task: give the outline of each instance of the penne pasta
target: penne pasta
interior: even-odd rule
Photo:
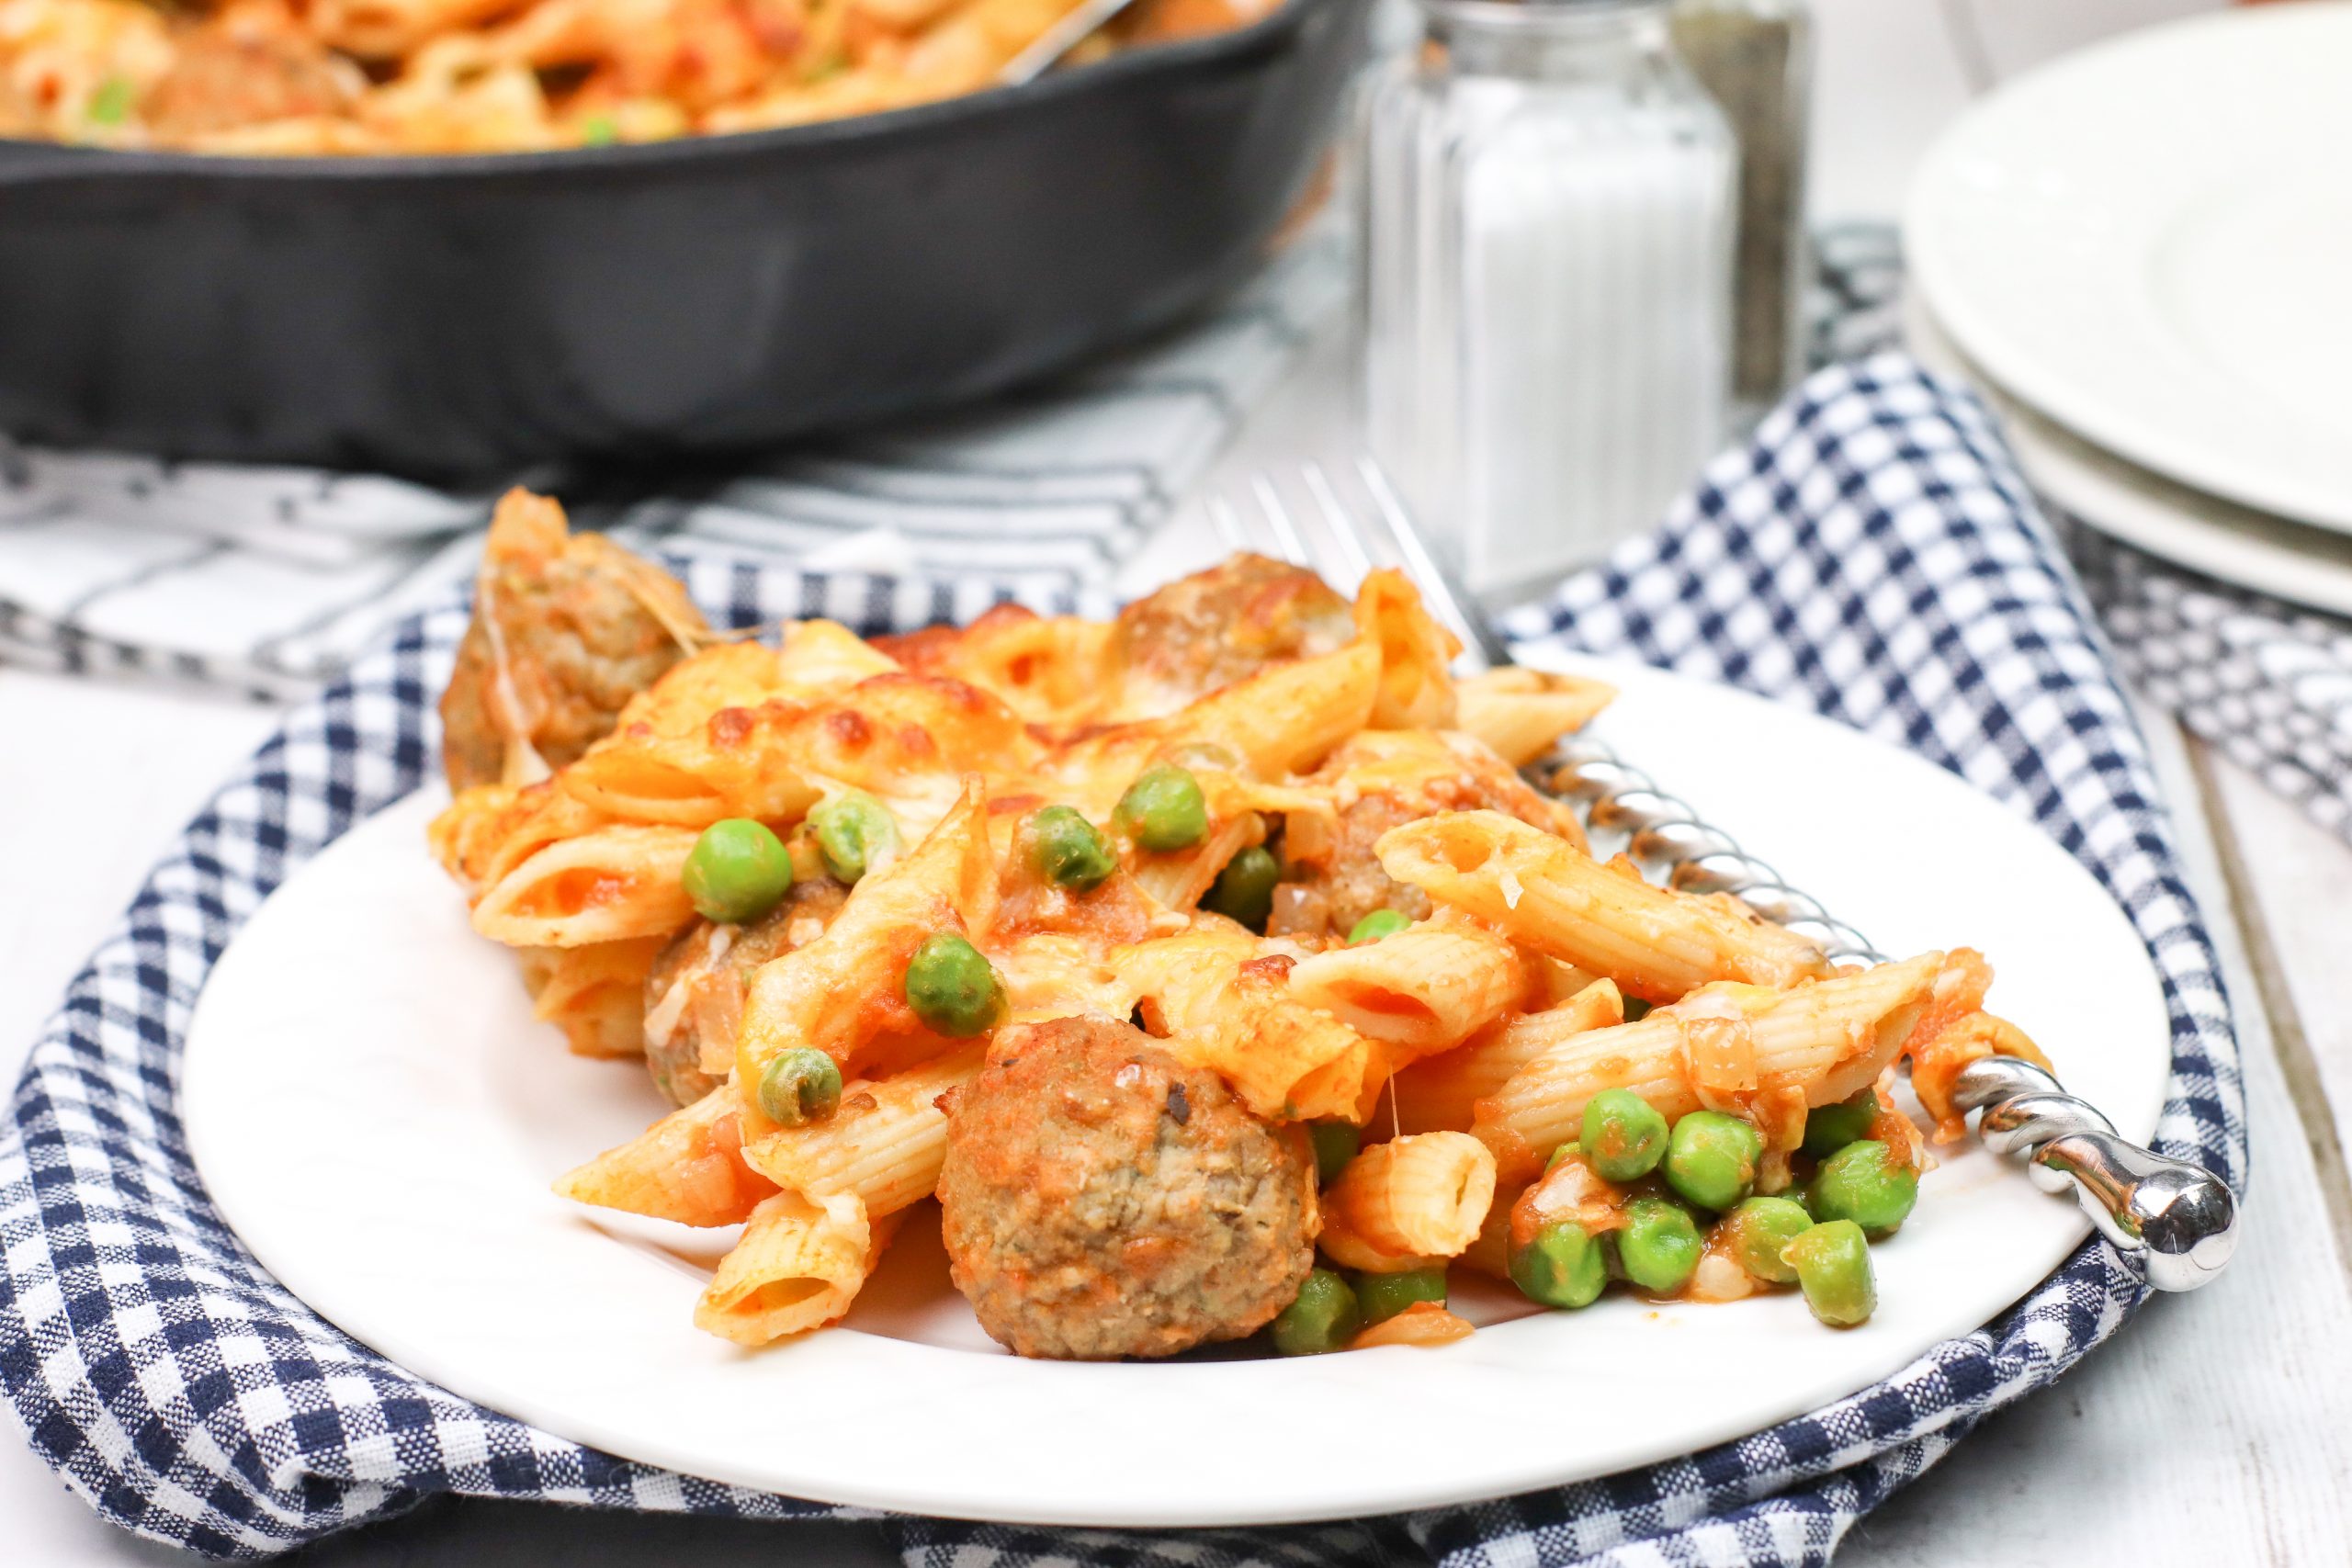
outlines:
[[[1360,1034],[1406,1049],[1398,1063],[1448,1050],[1519,1004],[1540,981],[1511,942],[1473,922],[1450,920],[1424,922],[1374,942],[1329,951],[1302,960],[1289,974],[1289,990],[1295,999],[1330,1013]]]
[[[531,978],[535,1017],[562,1028],[574,1055],[612,1059],[641,1055],[644,1048],[644,991],[648,975],[667,940],[658,936],[567,949],[546,949],[526,955],[526,976]]]
[[[1397,1073],[1391,1086],[1398,1125],[1407,1133],[1468,1129],[1478,1100],[1498,1093],[1521,1069],[1573,1036],[1623,1022],[1623,999],[1612,981],[1593,981],[1567,1000],[1544,1010],[1501,1020],[1456,1048],[1418,1062]]]
[[[741,1224],[776,1187],[745,1164],[732,1092],[723,1087],[660,1121],[642,1134],[563,1176],[554,1186],[559,1194],[581,1202],[704,1228]]]
[[[795,1191],[781,1191],[763,1201],[751,1214],[740,1242],[723,1259],[695,1307],[695,1325],[745,1347],[756,1347],[831,1323],[844,1315],[873,1269],[888,1236],[874,1225],[854,1195],[842,1194],[813,1200]]]
[[[1564,735],[1581,729],[1616,697],[1615,689],[1597,681],[1514,667],[1481,672],[1457,682],[1455,728],[1476,738],[1515,767],[1524,767],[1548,752]]]
[[[1698,897],[1653,887],[1630,870],[1601,865],[1551,835],[1496,811],[1475,811],[1432,817],[1395,829],[1381,838],[1376,851],[1387,874],[1493,925],[1521,943],[1616,983],[1627,996],[1665,1003],[1713,980],[1736,980],[1782,988],[1827,971],[1818,948],[1726,896]]]
[[[845,1087],[840,1107],[831,1116],[794,1128],[775,1130],[749,1142],[743,1152],[746,1162],[778,1186],[820,1198],[846,1193],[857,1198],[867,1213],[877,1217],[896,1213],[933,1194],[945,1154],[947,1117],[938,1103],[941,1097],[971,1079],[980,1068],[981,1047],[967,1044],[886,1078],[854,1082]]]
[[[1324,1227],[1317,1246],[1341,1265],[1371,1272],[1394,1272],[1427,1267],[1462,1254],[1476,1238],[1487,1220],[1497,1189],[1497,1163],[1490,1150],[1466,1133],[1442,1132],[1407,1135],[1365,1148],[1346,1165],[1322,1193]]]
[[[566,948],[674,933],[695,917],[682,884],[682,872],[698,835],[685,829],[643,826],[606,826],[548,844],[492,883],[474,908],[471,923],[480,934],[512,946]]]
[[[1257,940],[1230,926],[1198,928],[1188,933],[1118,950],[1111,962],[1135,989],[1146,1026],[1183,1063],[1218,1072],[1260,1116],[1283,1120],[1355,1119],[1376,1061],[1370,1042],[1329,1014],[1295,999],[1286,986],[1293,961],[1283,955],[1259,955]]]
[[[1378,649],[1381,660],[1377,694],[1369,725],[1379,729],[1442,729],[1454,728],[1457,710],[1456,689],[1447,668],[1461,650],[1460,640],[1428,614],[1408,579],[1392,568],[1370,572],[1360,588],[1354,614],[1361,637]]]
[[[1640,1096],[1671,1121],[1698,1109],[1770,1110],[1775,1124],[1795,1111],[1795,1134],[1802,1138],[1804,1108],[1841,1100],[1874,1081],[1901,1051],[1929,995],[1944,955],[1931,953],[1780,991],[1733,983],[1708,987],[1640,1021],[1570,1036],[1531,1062],[1476,1107],[1473,1129],[1510,1176],[1532,1173],[1558,1145],[1577,1137],[1584,1103],[1603,1089],[1626,1089]],[[1781,1146],[1791,1146],[1784,1126],[1767,1128]]]

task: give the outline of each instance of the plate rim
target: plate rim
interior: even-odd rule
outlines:
[[[1994,409],[2016,459],[2030,482],[2075,519],[2103,535],[2229,586],[2335,615],[2352,617],[2352,538],[2315,525],[2301,524],[2199,491],[2093,445],[2021,399],[1969,359],[1937,321],[1928,301],[1916,292],[1905,300],[1904,329],[1907,344],[1930,368],[1968,380]]]
[[[2152,48],[2191,47],[2179,40],[2224,28],[2237,34],[2334,28],[2352,41],[2352,6],[2317,5],[2231,10],[2199,15],[2142,28],[2022,71],[1969,107],[1939,134],[1921,160],[1904,203],[1901,228],[1911,279],[1962,351],[2052,423],[2160,476],[2307,526],[2352,535],[2352,496],[2311,475],[2284,477],[2206,445],[2195,433],[2154,428],[2114,409],[2069,372],[2040,356],[2032,341],[2003,328],[1997,312],[1972,299],[1962,264],[1942,251],[1934,238],[1942,219],[1937,206],[1953,168],[1982,125],[2011,110],[2018,96],[2070,76],[2116,70],[2113,61]]]

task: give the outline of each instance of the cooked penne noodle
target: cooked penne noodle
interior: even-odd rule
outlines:
[[[1378,694],[1369,725],[1379,729],[1445,729],[1456,726],[1457,694],[1447,667],[1461,651],[1460,640],[1428,614],[1408,580],[1394,569],[1381,569],[1367,575],[1359,590],[1354,612],[1361,637],[1379,649],[1381,660]]]
[[[1496,1192],[1497,1164],[1491,1152],[1467,1133],[1441,1132],[1407,1135],[1363,1149],[1322,1191],[1323,1230],[1317,1245],[1340,1264],[1371,1272],[1390,1272],[1423,1267],[1460,1255],[1476,1238],[1486,1220]]]
[[[478,933],[511,946],[567,948],[674,932],[694,919],[694,910],[681,883],[682,871],[698,836],[692,830],[671,827],[608,826],[549,844],[492,883],[475,907],[471,921]]]
[[[1252,812],[1214,822],[1208,836],[1192,849],[1164,853],[1136,851],[1130,869],[1137,883],[1159,904],[1170,909],[1189,910],[1196,907],[1226,865],[1241,850],[1265,842],[1266,833],[1263,819]]]
[[[1512,667],[1481,672],[1457,682],[1455,728],[1480,739],[1515,767],[1524,767],[1550,750],[1563,736],[1581,729],[1616,697],[1614,687],[1579,677]]]
[[[1932,953],[1781,991],[1736,984],[1713,985],[1638,1021],[1570,1036],[1528,1064],[1476,1108],[1473,1132],[1492,1149],[1506,1174],[1522,1175],[1539,1168],[1554,1148],[1577,1137],[1584,1103],[1602,1089],[1629,1089],[1672,1120],[1700,1109],[1772,1105],[1778,1121],[1793,1106],[1800,1138],[1804,1107],[1840,1100],[1872,1082],[1902,1049],[1928,998],[1944,955]]]
[[[1291,971],[1288,988],[1298,1000],[1329,1012],[1361,1034],[1408,1049],[1407,1060],[1448,1050],[1522,1001],[1536,981],[1516,948],[1509,941],[1467,920],[1427,921],[1376,942],[1308,956]]]
[[[1211,742],[1229,748],[1259,774],[1275,777],[1310,768],[1343,740],[1366,727],[1379,697],[1382,670],[1380,649],[1361,641],[1331,654],[1272,668],[1204,698],[1166,723],[1169,739]]]
[[[667,939],[656,936],[570,949],[537,950],[526,962],[526,974],[533,974],[534,1016],[562,1028],[574,1055],[605,1059],[642,1055],[644,1045],[644,993],[647,977]]]
[[[761,1136],[745,1146],[744,1160],[778,1186],[818,1197],[850,1192],[876,1217],[894,1213],[933,1194],[946,1149],[946,1113],[938,1106],[939,1098],[971,1079],[979,1069],[982,1053],[978,1045],[966,1045],[887,1078],[858,1081],[845,1087],[840,1108],[829,1118]]]
[[[637,1138],[566,1174],[554,1184],[557,1193],[581,1202],[706,1228],[739,1224],[776,1188],[744,1162],[733,1094],[724,1087],[661,1120]]]
[[[726,707],[713,714],[700,733],[674,738],[622,733],[607,738],[560,776],[563,789],[584,804],[616,818],[700,828],[731,816],[775,823],[796,821],[820,797],[820,788],[794,769],[792,739],[800,716],[797,709]]]
[[[1387,874],[1500,929],[1514,940],[1617,983],[1627,995],[1665,1003],[1713,980],[1736,980],[1783,988],[1828,969],[1817,947],[1724,895],[1700,897],[1658,889],[1630,872],[1601,865],[1552,836],[1497,811],[1475,811],[1432,817],[1395,829],[1381,838],[1376,851]]]
[[[845,1314],[876,1264],[888,1235],[878,1234],[857,1198],[845,1192],[816,1200],[788,1190],[764,1200],[751,1215],[739,1244],[724,1258],[694,1311],[696,1326],[746,1347],[756,1347],[835,1321]]]
[[[1595,980],[1565,1002],[1538,1012],[1519,1015],[1499,1021],[1456,1048],[1418,1062],[1397,1073],[1391,1086],[1399,1126],[1408,1133],[1469,1128],[1477,1100],[1498,1093],[1521,1069],[1573,1036],[1623,1022],[1623,998],[1612,981]]]
[[[1374,1061],[1372,1043],[1329,1014],[1295,999],[1286,987],[1292,961],[1281,955],[1259,956],[1259,940],[1224,923],[1118,951],[1111,962],[1136,990],[1148,1029],[1185,1064],[1218,1072],[1257,1115],[1282,1119],[1355,1118]]]

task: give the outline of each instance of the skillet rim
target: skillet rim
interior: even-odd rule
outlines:
[[[238,182],[434,184],[566,175],[641,174],[753,160],[763,154],[851,152],[922,140],[963,124],[983,124],[1017,116],[1034,107],[1117,91],[1133,80],[1209,73],[1222,65],[1248,65],[1284,46],[1318,12],[1367,0],[1284,0],[1269,15],[1239,29],[1133,49],[1072,71],[1052,72],[1022,85],[991,87],[929,103],[800,125],[736,132],[694,134],[654,141],[564,149],[448,153],[316,154],[285,157],[262,154],[106,148],[34,139],[0,137],[0,186],[64,180],[98,180],[152,175]]]

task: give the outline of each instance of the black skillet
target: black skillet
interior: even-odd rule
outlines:
[[[967,399],[1035,378],[1170,323],[1249,272],[1317,166],[1364,39],[1371,0],[1295,0],[1243,31],[1136,51],[1022,86],[865,118],[763,132],[548,154],[286,160],[111,152],[0,140],[0,432],[34,444],[116,446],[182,457],[309,463],[462,480],[563,457],[650,462],[740,451]]]

